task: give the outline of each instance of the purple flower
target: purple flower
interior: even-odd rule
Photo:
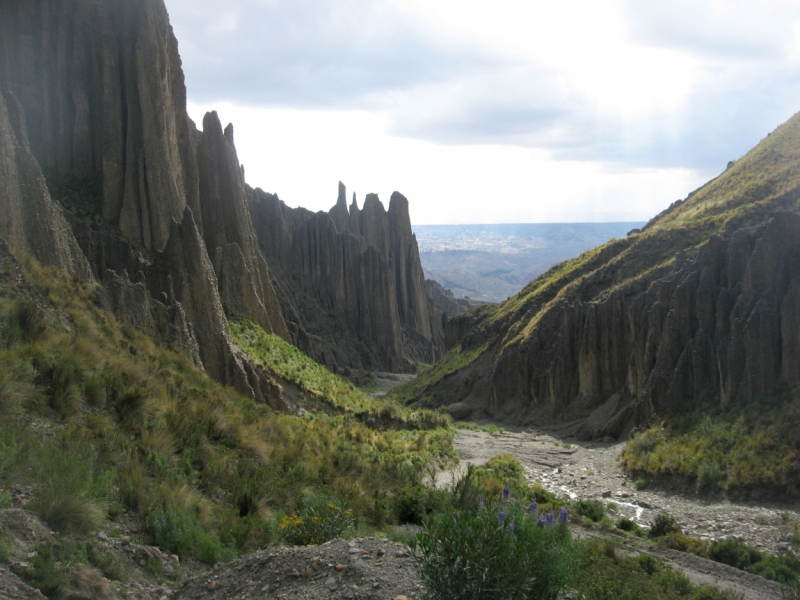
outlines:
[[[506,518],[506,514],[505,511],[501,510],[500,511],[497,518],[498,520],[498,522],[502,523],[505,519]]]
[[[540,527],[544,527],[545,525],[545,521],[544,519],[540,517],[537,521],[537,525]]]
[[[534,515],[536,514],[538,508],[538,504],[536,501],[532,501],[530,505],[529,510],[528,509],[529,514]]]
[[[515,522],[512,521],[509,526],[509,530],[511,533],[515,533]]]
[[[546,515],[546,520],[548,524],[552,524],[554,521],[554,516],[552,512],[548,512]]]
[[[510,494],[510,490],[508,486],[505,486],[503,489],[502,494],[504,499],[506,500],[508,499]]]
[[[569,521],[569,515],[568,510],[566,507],[562,507],[560,511],[560,513],[559,518],[562,523],[568,523]]]

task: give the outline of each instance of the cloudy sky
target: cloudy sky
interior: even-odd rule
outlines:
[[[414,224],[645,220],[710,179],[800,108],[800,3],[795,0],[674,0],[653,3],[634,0],[235,0],[166,0],[184,64],[191,115],[200,125],[204,112],[216,109],[224,123],[234,122],[237,149],[249,183],[277,194],[290,205],[325,211],[334,203],[339,179],[363,202],[364,194],[376,191],[385,202],[394,189],[408,196]]]

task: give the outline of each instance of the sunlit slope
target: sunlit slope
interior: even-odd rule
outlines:
[[[575,313],[576,307],[599,306],[614,296],[618,312],[628,312],[635,296],[645,294],[653,283],[675,272],[684,261],[695,258],[715,235],[727,240],[735,231],[762,224],[781,211],[797,211],[800,194],[800,116],[796,115],[761,141],[753,150],[730,166],[725,172],[651,220],[640,232],[610,242],[555,266],[525,287],[520,293],[492,310],[461,317],[453,323],[460,335],[460,346],[450,352],[469,353],[461,362],[450,356],[448,362],[468,363],[455,372],[435,365],[426,375],[426,385],[397,390],[396,397],[429,405],[448,405],[457,418],[472,415],[518,420],[549,401],[548,415],[558,412],[556,404],[571,404],[570,417],[585,417],[591,408],[609,397],[605,394],[618,385],[621,389],[630,373],[599,374],[601,382],[583,381],[583,374],[576,370],[583,347],[567,350],[561,359],[546,364],[540,361],[543,352],[556,353],[573,342],[557,338],[584,336],[569,321],[583,322],[588,316]],[[593,360],[604,360],[611,352],[621,354],[614,360],[625,361],[622,348],[597,348]],[[545,386],[536,370],[544,368],[562,372],[549,374],[551,391],[531,388]],[[628,393],[639,393],[646,382],[633,382]],[[577,381],[571,387],[557,378],[572,377]],[[512,396],[514,408],[500,409]],[[573,400],[579,397],[585,400],[579,410]],[[630,336],[625,327],[618,331],[620,337]],[[510,387],[497,378],[516,380]],[[515,368],[526,372],[520,376],[513,375]],[[477,353],[473,350],[485,345],[485,351]]]

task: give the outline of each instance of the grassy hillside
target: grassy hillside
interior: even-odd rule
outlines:
[[[419,484],[429,465],[454,457],[451,430],[414,431],[370,428],[349,412],[334,415],[314,414],[299,417],[278,413],[212,381],[182,355],[156,345],[151,339],[120,323],[97,305],[98,288],[29,261],[21,281],[16,262],[7,256],[0,265],[0,505],[8,506],[12,486],[30,486],[33,500],[29,507],[53,529],[66,536],[78,536],[101,529],[113,531],[121,519],[148,533],[165,551],[212,563],[255,549],[278,537],[276,517],[294,511],[310,499],[327,497],[347,506],[360,526],[381,526],[395,521],[394,495]],[[283,347],[279,350],[293,356],[296,380],[334,404],[367,413],[386,409],[319,367]],[[244,324],[237,327],[240,337],[248,335],[255,353],[264,334]],[[411,411],[401,412],[403,418],[414,420]]]

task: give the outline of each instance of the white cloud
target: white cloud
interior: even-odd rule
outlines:
[[[228,0],[222,8],[213,0],[167,0],[186,69],[188,92],[195,111],[222,103],[237,127],[237,143],[250,179],[296,202],[326,209],[335,197],[335,181],[341,178],[361,192],[378,191],[385,197],[394,187],[425,202],[417,214],[423,222],[550,220],[602,219],[601,214],[645,218],[724,168],[728,160],[739,157],[800,106],[800,5],[794,0],[675,0],[658,3],[629,0],[564,0],[557,2],[458,0]]]

